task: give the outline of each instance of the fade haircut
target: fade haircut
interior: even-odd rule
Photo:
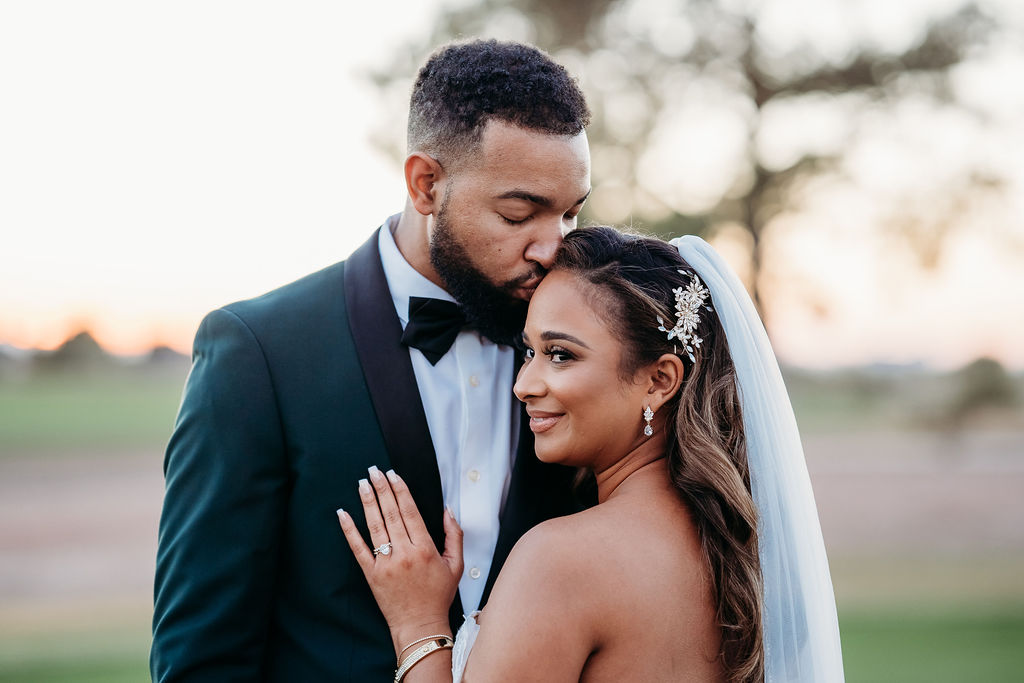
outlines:
[[[478,148],[486,122],[495,119],[527,129],[555,135],[571,136],[582,132],[590,122],[590,113],[583,94],[575,81],[564,68],[539,49],[525,44],[492,40],[477,40],[447,45],[434,52],[419,72],[411,95],[407,141],[409,154],[416,151],[427,153],[443,165],[457,165],[461,158]]]

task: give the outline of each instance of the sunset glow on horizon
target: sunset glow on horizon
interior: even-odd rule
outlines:
[[[9,103],[0,112],[0,344],[53,350],[77,331],[88,330],[111,352],[138,355],[159,344],[187,353],[202,315],[224,304],[258,295],[343,259],[405,202],[401,170],[370,141],[378,107],[369,84],[357,76],[432,21],[438,3],[422,3],[403,9],[318,3],[276,7],[188,2],[156,7],[126,1],[90,3],[11,3],[0,8],[0,87]],[[991,108],[995,123],[973,124],[949,115],[928,123],[912,105],[880,123],[875,141],[856,150],[847,173],[887,202],[942,200],[930,187],[958,155],[974,154],[1009,179],[998,197],[962,220],[933,269],[916,267],[894,230],[867,230],[885,220],[887,211],[836,185],[812,188],[805,206],[772,226],[770,260],[764,276],[769,329],[781,360],[813,369],[886,362],[951,368],[985,355],[1024,371],[1024,159],[1007,151],[1024,149],[1024,87],[1015,76],[1024,68],[1024,52],[1008,50],[987,70],[967,69],[957,78],[970,102]],[[711,240],[742,274],[745,268],[743,239],[727,230]],[[920,135],[920,153],[908,161],[886,156],[886,136],[905,138]],[[798,112],[793,135],[831,140],[847,131],[806,125],[812,114]],[[693,173],[715,176],[693,139],[702,136],[687,130]],[[1006,132],[993,141],[977,137],[985,125],[998,125]],[[1015,241],[1007,242],[989,227],[1009,222]],[[595,187],[594,212],[603,205]]]

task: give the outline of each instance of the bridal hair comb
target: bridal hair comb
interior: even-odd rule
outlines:
[[[661,316],[656,316],[659,323],[658,330],[667,333],[667,340],[677,339],[685,349],[691,362],[695,362],[695,349],[699,349],[703,340],[695,333],[700,320],[699,310],[703,307],[710,311],[714,310],[709,306],[705,306],[705,302],[709,296],[709,292],[694,272],[690,272],[691,281],[687,287],[679,287],[672,290],[675,297],[675,314],[676,320],[673,328],[665,328],[666,323]],[[677,270],[681,274],[686,275],[687,271]]]

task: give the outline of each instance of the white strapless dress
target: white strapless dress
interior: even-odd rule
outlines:
[[[478,634],[480,628],[476,620],[479,611],[475,611],[467,617],[457,633],[452,653],[452,675],[453,683],[460,683],[470,652]]]

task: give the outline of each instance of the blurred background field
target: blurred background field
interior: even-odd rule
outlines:
[[[163,455],[189,365],[185,354],[202,314],[227,302],[253,296],[344,258],[402,203],[405,112],[415,70],[433,47],[453,38],[486,37],[530,41],[548,51],[577,77],[591,107],[592,192],[580,220],[627,225],[662,237],[700,233],[724,255],[754,295],[784,367],[805,446],[833,574],[849,682],[1024,681],[1024,154],[1024,5],[1018,0],[429,0],[413,3],[262,3],[181,1],[173,4],[57,1],[0,3],[0,329],[0,682],[145,681]]]
[[[1024,393],[1024,377],[1007,374],[993,361],[983,361],[949,374],[885,366],[828,373],[787,370],[787,379],[801,426],[833,572],[848,681],[1016,681],[1024,669],[1024,422],[1018,400]],[[88,334],[78,335],[54,352],[32,355],[5,347],[0,372],[0,681],[146,681],[151,589],[162,486],[162,454],[188,367],[187,358],[164,349],[131,359],[105,354]]]

